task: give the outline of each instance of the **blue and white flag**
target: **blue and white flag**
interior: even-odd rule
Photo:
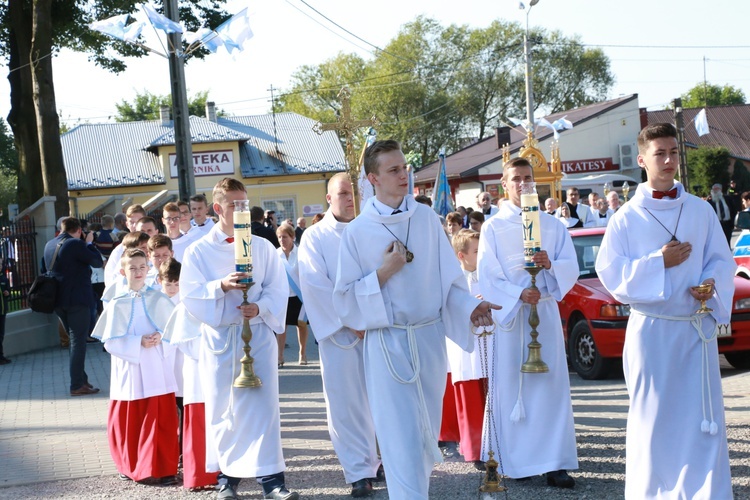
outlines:
[[[184,33],[184,28],[180,24],[157,12],[153,5],[147,3],[143,3],[141,8],[155,28],[160,29],[168,33]]]
[[[442,149],[439,154],[440,162],[440,167],[436,178],[432,201],[435,212],[444,217],[449,213],[454,211],[454,208],[451,195],[451,190],[447,178],[445,159],[445,153]]]
[[[565,130],[574,128],[572,122],[566,119],[567,115],[551,123],[545,118],[539,118],[536,123],[540,126],[543,126],[552,130],[554,136],[554,140],[559,140],[559,131]]]
[[[123,40],[125,35],[125,26],[130,14],[124,14],[93,22],[88,25],[90,29],[103,33],[118,39]]]
[[[215,31],[221,38],[225,47],[230,53],[236,49],[240,51],[242,50],[246,41],[253,37],[253,33],[251,28],[247,7],[246,7],[219,26]]]
[[[710,133],[709,126],[707,119],[706,110],[704,107],[694,118],[694,122],[696,130],[699,136],[702,136]]]

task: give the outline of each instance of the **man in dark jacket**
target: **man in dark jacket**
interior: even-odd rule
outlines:
[[[265,214],[261,207],[255,206],[251,208],[251,232],[254,236],[258,236],[267,239],[273,244],[275,248],[279,248],[280,244],[274,230],[264,224]]]
[[[70,337],[70,396],[78,396],[98,393],[99,389],[90,385],[84,368],[90,321],[90,309],[95,300],[91,280],[91,267],[100,268],[103,264],[102,256],[93,244],[94,234],[89,232],[82,240],[82,230],[80,222],[70,216],[62,221],[60,235],[46,243],[44,251],[43,271],[48,269],[58,281],[58,289],[55,312],[61,320]],[[59,249],[53,265],[53,257],[59,244]]]

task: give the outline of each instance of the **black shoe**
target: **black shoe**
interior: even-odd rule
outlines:
[[[365,497],[370,495],[373,491],[371,480],[367,478],[364,478],[359,480],[352,483],[352,489],[351,496],[357,498]]]
[[[5,365],[11,363],[11,360],[7,358],[3,357],[5,356],[0,356],[0,365]]]
[[[285,486],[281,486],[276,488],[269,493],[265,494],[264,499],[277,500],[298,500],[300,495],[296,492],[290,492]]]
[[[439,442],[439,447],[442,454],[444,458],[449,459],[458,457],[460,455],[458,449],[458,443],[454,442]]]
[[[132,479],[126,475],[121,473],[119,473],[118,476],[120,480],[125,481],[132,481]]]
[[[236,490],[233,486],[228,484],[224,484],[219,489],[217,498],[220,500],[237,500],[237,495]]]
[[[87,343],[98,343],[99,341],[99,340],[93,337],[89,336],[88,338],[87,336]]]
[[[80,396],[91,395],[99,393],[100,389],[94,387],[89,385],[84,385],[80,388],[75,390],[71,390],[70,393],[71,396]]]
[[[532,479],[532,476],[526,476],[528,477],[514,478],[513,477],[514,481],[520,482],[524,482],[529,481]]]
[[[561,488],[573,488],[575,485],[575,480],[564,470],[557,470],[546,473],[547,483],[550,486]]]
[[[477,460],[473,461],[474,468],[480,471],[485,471],[486,469],[486,465],[484,461],[480,460]]]
[[[178,481],[176,476],[172,475],[173,476],[169,476],[161,477],[159,480],[159,484],[163,486],[167,486],[174,485],[178,483]]]
[[[381,464],[377,470],[375,478],[369,478],[371,482],[385,482],[386,480],[386,476],[385,474],[383,465]]]

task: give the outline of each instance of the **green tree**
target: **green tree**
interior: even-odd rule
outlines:
[[[736,190],[738,194],[741,194],[742,192],[750,190],[750,172],[748,172],[746,165],[739,159],[735,161],[732,177],[731,177],[736,183]]]
[[[88,24],[95,20],[135,11],[135,7],[141,0],[101,0],[96,2],[39,0],[11,0],[0,3],[0,54],[9,61],[9,79],[11,90],[11,110],[8,117],[8,123],[12,129],[19,161],[18,200],[22,210],[43,195],[57,196],[56,209],[58,213],[68,213],[67,182],[64,168],[52,70],[52,58],[62,47],[88,53],[96,64],[114,72],[122,72],[126,66],[123,58],[127,56],[141,57],[148,54],[143,48],[121,42],[89,29]],[[180,4],[180,19],[190,31],[195,31],[204,25],[217,26],[230,16],[221,9],[226,0],[211,0],[205,3],[183,0]],[[192,53],[192,57],[204,57],[209,51],[201,49]]]
[[[136,91],[136,97],[130,102],[123,100],[116,104],[117,114],[114,119],[118,122],[123,122],[149,120],[154,120],[159,119],[160,106],[172,107],[171,95],[156,95],[145,91],[142,93]],[[191,98],[188,98],[188,105],[189,115],[196,116],[205,117],[206,113],[205,109],[208,98],[208,91],[198,92]],[[224,115],[223,111],[217,110],[217,115]]]
[[[376,116],[380,123],[377,128],[379,135],[398,139],[406,151],[416,151],[425,162],[433,161],[442,146],[449,152],[458,148],[466,137],[485,137],[493,133],[493,126],[508,120],[508,116],[525,116],[525,91],[522,41],[525,30],[517,23],[494,21],[484,30],[452,25],[445,27],[425,16],[403,26],[394,38],[370,60],[364,62],[360,57],[342,54],[317,66],[304,66],[292,78],[291,87],[276,103],[276,111],[292,111],[324,121],[332,121],[339,104],[335,96],[341,86],[348,83],[352,92],[352,110],[355,117]],[[538,42],[534,50],[534,81],[536,109],[549,113],[592,103],[604,99],[613,82],[608,59],[600,49],[585,49],[578,38],[566,38],[562,34],[538,29],[532,35]]]
[[[4,120],[0,117],[0,175],[5,176],[17,173],[18,169],[18,157],[15,149],[14,140]]]
[[[711,186],[717,182],[727,187],[731,178],[728,169],[730,158],[730,153],[728,149],[724,147],[710,147],[702,146],[696,149],[687,149],[687,160],[691,186],[695,194],[699,196],[707,196],[710,192]]]
[[[684,108],[700,108],[708,106],[737,105],[745,104],[746,100],[745,96],[741,89],[728,84],[722,86],[710,84],[699,83],[681,96],[682,100],[682,104]]]

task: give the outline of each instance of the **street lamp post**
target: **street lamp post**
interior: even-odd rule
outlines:
[[[526,11],[526,29],[524,37],[525,74],[527,109],[527,120],[532,130],[534,126],[534,108],[532,82],[531,46],[529,38],[529,15],[531,8],[539,2],[539,0],[530,0],[528,9]]]

